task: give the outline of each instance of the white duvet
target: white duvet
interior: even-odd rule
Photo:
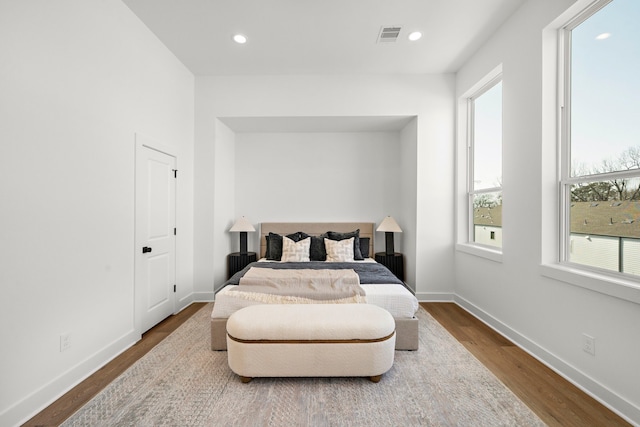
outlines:
[[[384,284],[368,285],[360,285],[364,290],[366,294],[366,302],[378,306],[387,310],[394,318],[413,318],[418,308],[418,302],[414,295],[407,289],[401,285],[393,284]],[[212,318],[227,318],[236,311],[242,308],[252,305],[264,304],[266,302],[245,299],[234,296],[235,292],[229,290],[238,285],[230,285],[225,287],[216,294],[214,306],[212,314]]]

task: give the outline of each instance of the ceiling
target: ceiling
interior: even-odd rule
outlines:
[[[122,0],[143,22],[195,75],[345,74],[432,73],[451,73],[456,71],[525,0],[218,0]],[[396,42],[377,43],[381,27],[398,26],[402,28]],[[242,46],[234,42],[231,37],[238,32],[248,36],[248,42]],[[423,32],[421,40],[410,42],[406,36],[415,30]]]

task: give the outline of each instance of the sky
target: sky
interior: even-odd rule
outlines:
[[[627,148],[640,145],[640,0],[614,0],[572,30],[571,123],[572,141],[571,164],[590,171],[602,165],[603,160],[614,160]],[[502,84],[500,83],[478,97],[474,101],[474,190],[499,186],[502,181]]]
[[[502,175],[502,83],[501,81],[474,100],[474,190],[496,187],[501,186]]]
[[[598,166],[606,159],[614,159],[628,147],[640,145],[640,0],[614,0],[572,31],[572,78],[571,99],[572,165],[582,165],[588,169],[594,166]]]

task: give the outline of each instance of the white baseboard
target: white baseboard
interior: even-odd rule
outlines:
[[[5,410],[0,415],[0,426],[18,426],[27,421],[73,388],[137,342],[141,337],[132,330],[81,362],[72,367],[62,374]]]
[[[640,409],[606,387],[501,322],[463,298],[449,293],[427,293],[416,293],[418,301],[454,302],[548,367],[623,418],[634,425],[640,425]],[[134,344],[141,338],[132,330],[83,361],[13,405],[0,414],[0,425],[13,426],[21,425]],[[192,302],[208,302],[214,300],[214,292],[200,292],[190,295]]]
[[[18,426],[27,421],[105,365],[140,340],[141,336],[132,330],[70,369],[13,405],[0,413],[0,426]],[[190,294],[180,299],[176,308],[176,314],[186,308],[194,302],[209,302],[214,300],[214,292],[200,292]]]
[[[215,294],[212,292],[193,292],[179,300],[177,309],[175,314],[176,314],[183,310],[193,303],[209,302],[213,302]]]
[[[183,297],[178,300],[178,306],[176,312],[177,313],[181,311],[192,303],[193,303],[193,293],[191,293]]]
[[[441,292],[417,292],[416,297],[419,302],[453,302],[455,296],[453,293]]]
[[[215,297],[215,294],[212,290],[212,292],[196,292],[192,294],[192,302],[210,302],[214,301]]]
[[[542,363],[617,414],[633,425],[640,425],[640,408],[625,399],[576,368],[527,338],[460,296],[454,295],[454,302],[500,334],[505,337]]]

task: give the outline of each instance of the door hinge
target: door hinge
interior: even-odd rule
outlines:
[[[173,289],[174,293],[176,292],[176,288],[177,288],[175,284],[174,285],[174,289],[173,287],[174,291]]]
[[[174,173],[174,178],[177,178],[177,174],[178,170],[176,169],[172,169],[172,170]]]

